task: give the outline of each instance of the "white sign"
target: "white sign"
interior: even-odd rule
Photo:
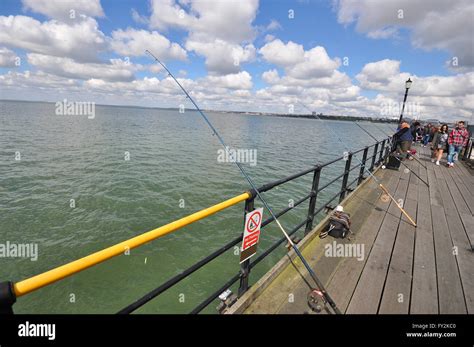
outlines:
[[[260,229],[262,221],[263,213],[263,208],[259,208],[246,214],[244,232],[242,244],[241,248],[241,252],[240,263],[241,263],[253,256],[256,252],[260,234]]]

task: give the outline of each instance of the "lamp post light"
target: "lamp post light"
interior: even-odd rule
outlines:
[[[410,78],[408,78],[408,79],[405,83],[406,90],[405,93],[403,104],[399,120],[399,124],[401,123],[405,106],[406,101],[408,93],[408,91],[411,86],[412,82]]]

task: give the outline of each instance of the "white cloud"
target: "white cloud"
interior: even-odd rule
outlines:
[[[78,63],[69,58],[63,58],[34,53],[30,53],[27,55],[28,63],[43,71],[56,75],[68,78],[80,79],[84,80],[94,78],[110,81],[132,81],[134,78],[134,71],[138,69],[138,67],[126,61],[119,59],[110,59],[110,64],[84,63]]]
[[[277,84],[275,83],[279,82],[280,78],[278,71],[275,69],[271,69],[273,70],[266,71],[262,74],[262,78],[266,83],[271,84]]]
[[[22,0],[24,10],[31,10],[32,12],[39,13],[51,18],[66,21],[72,21],[83,18],[81,16],[103,17],[104,13],[99,0]]]
[[[266,44],[258,50],[261,55],[262,55],[265,60],[276,65],[283,67],[296,64],[304,61],[304,50],[303,46],[290,41],[285,45],[279,38],[273,41]]]
[[[150,19],[150,27],[165,30],[169,28],[176,28],[187,31],[188,35],[185,41],[185,46],[187,50],[195,52],[206,59],[206,65],[211,73],[223,75],[240,71],[240,64],[251,61],[255,56],[255,48],[251,43],[255,37],[257,31],[252,25],[257,13],[258,5],[258,0],[226,1],[193,1],[177,3],[173,0],[151,0],[152,13]]]
[[[17,56],[16,56],[15,52],[4,47],[0,47],[0,67],[15,67],[16,65],[16,60]]]
[[[271,21],[266,28],[267,31],[271,31],[278,30],[282,28],[280,23],[277,21],[273,19]]]
[[[9,71],[9,72],[0,76],[0,84],[4,90],[8,89],[12,89],[17,91],[16,95],[18,96],[18,91],[25,93],[26,90],[31,91],[37,88],[46,89],[50,89],[54,92],[60,88],[69,88],[78,86],[78,81],[72,79],[68,79],[45,73],[41,71],[35,72],[28,71],[20,72]]]
[[[132,16],[132,18],[136,23],[141,24],[147,25],[149,24],[149,20],[148,18],[144,16],[139,14],[136,10],[132,8],[131,12]]]
[[[288,68],[287,74],[291,76],[297,78],[305,78],[324,77],[331,76],[336,69],[340,66],[340,60],[336,58],[334,60],[329,57],[324,47],[317,46],[304,53],[304,61],[292,67]]]
[[[421,77],[400,71],[400,61],[386,59],[366,64],[356,78],[359,82],[361,88],[383,92],[384,96],[395,103],[400,103],[404,89],[405,82],[409,76],[414,81],[409,91],[409,103],[417,105],[421,114],[429,118],[429,114],[436,115],[444,119],[450,116],[460,116],[469,117],[472,113],[474,82],[474,72],[464,73],[458,74],[454,76],[438,76],[434,75],[425,77]]]
[[[306,51],[304,49],[302,45],[290,41],[285,44],[281,40],[277,39],[264,45],[259,51],[265,60],[279,66],[284,67],[287,75],[299,79],[306,79],[332,76],[334,72],[340,65],[340,59],[330,59],[324,47],[318,46]]]
[[[217,87],[236,90],[241,89],[252,89],[252,78],[250,74],[246,71],[242,71],[235,74],[229,74],[221,76],[207,76],[204,80],[205,84],[211,87]]]
[[[206,57],[206,65],[210,73],[222,75],[239,72],[241,64],[251,61],[255,58],[256,50],[254,46],[250,44],[243,46],[237,44],[233,44],[219,39],[212,41],[201,40],[188,39],[185,46],[188,50],[193,51],[202,56]]]
[[[141,56],[145,55],[145,49],[147,49],[154,53],[156,56],[164,60],[172,59],[181,60],[186,60],[187,55],[185,50],[178,43],[171,43],[166,37],[155,31],[150,32],[143,30],[138,30],[130,28],[124,30],[119,29],[112,32],[112,38],[110,41],[110,48],[117,53],[126,56]]]
[[[30,17],[22,16],[0,16],[0,43],[10,47],[14,47],[24,49],[32,52],[53,55],[60,57],[66,56],[81,62],[98,62],[97,54],[106,49],[106,37],[98,28],[97,22],[92,18],[87,18],[79,22],[68,25],[54,20],[48,21],[42,23]]]
[[[214,39],[219,39],[234,43],[252,40],[255,35],[255,31],[252,25],[253,20],[255,19],[258,7],[258,0],[224,1],[190,1],[190,9],[188,10],[178,4],[173,0],[151,0],[152,14],[150,18],[150,25],[152,28],[165,29],[169,27],[176,27],[201,35],[205,34]]]
[[[383,60],[369,63],[365,65],[361,71],[356,77],[364,88],[369,89],[376,89],[380,90],[385,87],[389,84],[393,77],[399,75],[400,70],[400,61],[393,60],[387,59]]]
[[[377,39],[398,38],[398,34],[397,36],[398,31],[396,28],[390,27],[390,28],[375,30],[368,32],[367,34],[368,38]]]
[[[264,38],[264,41],[267,43],[275,40],[276,38],[275,36],[270,34],[266,34]]]
[[[335,6],[338,12],[338,19],[340,23],[347,24],[356,23],[356,29],[360,32],[366,33],[370,37],[377,38],[390,37],[397,34],[400,28],[407,28],[411,30],[411,38],[413,46],[429,50],[434,48],[448,51],[454,56],[458,57],[460,69],[474,66],[474,44],[472,40],[472,23],[474,16],[474,3],[469,0],[452,0],[448,1],[442,0],[419,1],[405,0],[384,0],[383,5],[376,1],[370,0],[335,0]]]

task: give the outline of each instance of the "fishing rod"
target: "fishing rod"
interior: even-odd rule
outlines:
[[[399,156],[394,155],[393,157],[395,158],[403,165],[413,174],[419,179],[427,186],[429,187],[429,184],[425,181],[410,168],[399,158],[397,157]],[[369,131],[364,128],[356,121],[355,124],[373,139],[378,142],[378,141]]]
[[[411,155],[411,157],[413,157],[424,169],[428,169],[427,168],[421,161],[417,159],[415,155]],[[374,126],[385,134],[385,135],[390,136],[391,140],[392,138],[392,144],[393,142],[393,136],[391,136],[386,133],[380,128],[374,124]]]
[[[321,294],[330,305],[336,314],[341,314],[341,312],[338,308],[335,303],[327,292],[322,283],[316,275],[296,245],[285,230],[280,222],[267,202],[262,196],[251,178],[242,166],[237,160],[232,160],[237,166],[242,174],[248,182],[258,198],[260,199],[265,207],[269,212],[271,216],[276,223],[296,254],[300,259],[319,289]],[[205,114],[186,90],[165,65],[154,55],[148,50],[144,51],[153,58],[166,70],[168,74],[176,83],[191,102],[215,135],[216,135],[219,141],[225,149],[227,153],[233,157],[229,152],[229,148],[224,140]]]
[[[396,205],[412,224],[415,228],[417,226],[415,222],[401,206],[390,193],[386,187],[370,172],[358,157],[355,154],[354,157],[360,164],[364,169],[374,180],[382,191],[389,196],[389,197]],[[333,129],[326,125],[324,121],[319,117],[313,113],[313,111],[309,109],[306,105],[299,101],[298,101],[303,107],[309,111],[312,115],[323,123],[334,135],[343,145],[349,152],[350,150],[345,143],[338,135]]]

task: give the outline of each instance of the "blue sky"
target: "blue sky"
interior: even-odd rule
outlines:
[[[73,78],[74,91],[65,89],[64,93],[97,99],[107,86],[109,90],[137,81],[127,97],[131,104],[139,103],[144,89],[164,96],[161,88],[139,87],[149,78],[165,79],[164,75],[148,69],[153,63],[148,56],[135,53],[125,57],[124,52],[133,52],[132,43],[137,32],[152,34],[179,46],[182,53],[172,55],[169,50],[155,52],[170,54],[165,60],[168,67],[194,86],[213,108],[221,109],[230,108],[215,101],[227,91],[235,96],[236,109],[242,109],[254,95],[261,110],[285,113],[286,105],[271,109],[270,98],[281,99],[285,105],[297,98],[304,99],[314,107],[329,112],[355,114],[363,112],[375,114],[384,102],[398,103],[403,94],[405,77],[414,76],[413,95],[423,113],[432,113],[436,106],[440,114],[453,113],[472,118],[472,39],[468,39],[473,25],[468,25],[461,35],[442,22],[432,23],[438,14],[448,17],[448,22],[457,21],[461,24],[467,14],[472,14],[472,4],[463,0],[453,1],[450,8],[423,0],[424,7],[405,0],[388,0],[383,7],[370,0],[362,0],[355,6],[350,0],[330,1],[229,1],[224,7],[221,0],[208,0],[204,6],[195,1],[155,0],[151,1],[93,0],[94,9],[80,1],[58,0],[5,0],[0,4],[0,18],[7,34],[0,36],[0,47],[4,56],[0,69],[3,79],[2,97],[8,98],[19,93],[12,86],[14,78],[21,79],[25,89],[32,76],[17,75],[29,71],[42,77],[44,72],[56,83],[62,84],[57,78]],[[105,79],[91,71],[90,61],[82,61],[81,53],[60,45],[55,53],[57,35],[43,28],[54,22],[63,23],[71,28],[78,23],[64,18],[58,9],[69,1],[71,7],[83,14],[92,37],[102,37],[105,42],[99,46],[85,40],[77,46],[85,52],[96,49],[97,62],[108,69],[111,59],[128,59],[134,68]],[[7,21],[8,16],[24,16],[36,20],[37,32],[20,33]],[[216,55],[242,48],[247,55],[236,70],[222,62],[225,58]],[[462,80],[464,90],[452,94],[436,90],[435,83],[445,88],[456,82]],[[186,25],[170,17],[175,8],[186,14]],[[22,62],[18,67],[6,62],[14,56],[20,57]],[[41,92],[33,98],[54,99],[54,94]],[[460,66],[450,66],[446,63],[455,56],[461,60]],[[121,42],[113,34],[119,30],[127,32]],[[222,11],[222,19],[212,17],[211,11]],[[307,58],[312,49],[318,46],[324,49]],[[429,27],[435,24],[440,33],[436,36]],[[65,58],[75,63],[70,72]],[[288,49],[288,55],[274,60],[275,54],[284,54]],[[396,19],[401,8],[406,17]],[[461,111],[453,110],[452,104],[460,105]],[[132,10],[140,15],[142,19],[133,18]],[[51,53],[42,45],[52,44]],[[144,52],[149,41],[141,41]],[[117,92],[116,103],[124,99]],[[74,40],[68,37],[68,45],[74,45]],[[242,80],[246,87],[235,87]],[[106,97],[108,103],[115,103],[113,98]],[[268,78],[275,71],[279,73],[272,79]],[[305,80],[304,70],[311,74]],[[186,59],[180,59],[178,54],[185,54]],[[54,64],[62,66],[56,72]],[[288,18],[291,10],[295,18]],[[83,76],[77,71],[87,71]]]

